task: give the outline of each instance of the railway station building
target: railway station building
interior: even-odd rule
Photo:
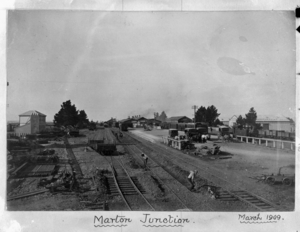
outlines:
[[[185,116],[176,116],[172,117],[168,118],[167,117],[166,122],[170,122],[185,123],[189,123],[193,122],[193,120]]]
[[[116,119],[114,118],[112,118],[104,122],[105,123],[110,127],[114,125],[115,122],[116,124]]]
[[[139,116],[141,115],[135,115],[137,116],[133,116],[130,118],[133,125],[133,127],[138,128],[140,128],[144,127],[147,123],[148,119],[144,117]]]
[[[132,118],[131,118],[126,118],[128,119],[124,119],[117,121],[120,123],[127,124],[125,123],[130,124],[134,121]]]
[[[153,126],[160,126],[162,122],[160,120],[154,119],[148,119],[147,124]]]
[[[145,117],[141,117],[137,119],[136,122],[137,122],[136,127],[144,127],[147,123],[148,119],[145,118]]]

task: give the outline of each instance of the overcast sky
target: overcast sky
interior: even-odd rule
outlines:
[[[7,97],[7,120],[18,120],[18,115],[29,110],[37,110],[47,115],[46,121],[52,121],[55,113],[59,111],[62,102],[69,100],[80,110],[85,110],[89,119],[101,121],[114,117],[121,119],[134,115],[153,117],[153,113],[165,111],[168,117],[182,115],[193,116],[192,105],[203,106],[215,105],[223,117],[247,113],[252,106],[259,114],[283,115],[295,118],[295,71],[296,67],[295,20],[293,11],[221,12],[142,12],[42,11],[31,11],[9,11],[8,16],[7,49],[7,76],[9,84]]]

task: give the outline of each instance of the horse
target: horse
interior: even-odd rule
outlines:
[[[201,138],[202,142],[205,143],[208,139],[208,135],[202,135]]]

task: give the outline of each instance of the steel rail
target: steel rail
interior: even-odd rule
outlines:
[[[173,190],[173,189],[166,184],[166,182],[165,182],[156,174],[154,174],[154,172],[150,170],[150,171],[152,174],[154,176],[163,183],[164,183],[164,184],[175,196],[184,207],[188,209],[188,207]],[[125,146],[123,147],[129,151],[131,151],[130,153],[134,154],[142,160],[143,163],[142,157],[141,159],[133,150],[132,152],[132,149],[127,146],[125,148]],[[165,170],[169,175],[170,173],[164,169],[161,165],[159,165],[158,163],[159,167],[163,168],[163,170]],[[177,182],[181,184],[173,175],[171,175]],[[157,164],[155,161],[153,160],[148,156],[148,158],[152,160],[153,162]],[[140,167],[142,166],[140,165],[139,165]],[[136,148],[138,149],[137,146]]]
[[[113,178],[119,193],[121,196],[123,200],[129,209],[132,210],[129,203],[126,199],[126,198],[121,189],[116,176],[116,171],[113,162],[113,158],[111,155],[111,163],[110,165],[112,170],[113,176]],[[122,163],[123,162],[118,161],[118,162],[122,168],[125,172],[127,176],[127,177],[137,193],[142,197],[144,201],[148,204],[153,211],[155,211],[155,208],[151,205],[138,188],[131,178],[129,174],[126,169]],[[104,156],[105,159],[109,162],[107,158]]]
[[[83,174],[78,162],[75,156],[67,138],[65,138],[65,143],[67,144],[65,144],[68,156],[70,157],[73,162],[74,160],[74,164],[72,161],[71,167],[73,171],[75,169],[78,174],[82,176],[83,176]]]
[[[126,169],[123,164],[121,160],[120,162],[118,159],[118,161],[124,170],[129,179],[131,183],[134,187],[135,189],[139,194],[146,202],[150,207],[151,209],[155,211],[155,208],[152,206],[141,192],[133,181]]]
[[[120,187],[116,178],[115,172],[116,172],[113,165],[113,160],[112,163],[110,165],[112,170],[113,178],[119,193],[126,205],[131,212],[132,210],[127,200],[126,200],[124,195],[120,188]]]

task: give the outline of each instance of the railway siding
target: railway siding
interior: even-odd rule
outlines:
[[[185,178],[188,173],[186,173],[183,176],[182,173],[178,173],[177,165],[172,164],[168,170],[164,164],[163,166],[164,161],[158,157],[158,160],[153,161],[152,157],[157,155],[153,152],[150,152],[144,149],[141,144],[141,146],[130,146],[131,149],[129,151],[130,153],[135,155],[136,158],[140,159],[139,155],[144,151],[152,161],[150,160],[149,168],[164,184],[170,188],[173,193],[177,196],[186,208],[191,209],[195,211],[228,211],[232,207],[240,209],[242,211],[247,211],[246,205],[240,202],[236,202],[231,204],[214,201],[210,201],[210,197],[205,193],[200,196],[200,194],[196,192],[191,192],[188,188],[187,184],[187,180],[185,179],[186,182],[178,180],[184,176]],[[250,209],[254,210],[253,208]]]
[[[248,204],[261,211],[265,211],[267,210],[265,206],[270,206],[270,210],[274,210],[273,209],[286,211],[287,209],[285,207],[277,205],[244,189],[229,181],[220,176],[223,176],[219,169],[220,174],[216,175],[216,173],[211,171],[219,171],[215,169],[207,171],[207,165],[204,164],[200,165],[204,167],[200,168],[198,165],[199,163],[198,161],[196,165],[179,156],[178,157],[179,151],[173,149],[169,149],[165,146],[160,144],[150,144],[146,141],[142,141],[144,146],[153,151],[150,155],[155,155],[157,158],[162,157],[165,159],[171,159],[174,164],[181,166],[184,164],[185,168],[188,168],[188,170],[192,170],[196,169],[199,171],[199,175],[209,180],[216,185],[220,186],[224,190],[228,192],[233,196],[242,201]],[[241,197],[236,192],[241,191],[247,192],[247,194],[252,196],[252,199],[256,198],[257,202],[263,201],[262,208],[258,205],[254,205],[249,199]],[[136,140],[141,141],[141,138],[137,138],[136,136],[130,134],[130,136],[134,137]],[[182,157],[183,153],[180,152]]]
[[[121,160],[111,156],[111,160],[113,172],[113,179],[117,190],[126,204],[129,210],[146,210],[144,211],[152,210],[156,211],[155,210],[154,208],[145,197],[143,194],[143,191],[140,190],[130,176],[123,164]]]

